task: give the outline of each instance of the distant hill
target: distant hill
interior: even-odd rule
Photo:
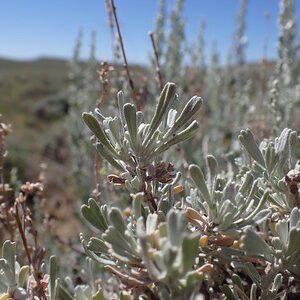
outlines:
[[[3,77],[12,76],[35,76],[44,75],[50,77],[55,76],[62,77],[66,77],[68,70],[67,61],[62,59],[43,58],[34,60],[23,61],[11,60],[0,58],[0,81]]]

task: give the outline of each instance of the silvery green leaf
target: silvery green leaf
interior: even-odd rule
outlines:
[[[167,125],[170,129],[174,124],[177,113],[177,111],[173,109],[170,109],[168,114],[167,121]]]
[[[284,245],[279,237],[273,237],[271,241],[272,246],[274,247],[275,251],[278,250],[283,250],[283,247],[286,247],[286,245]]]
[[[144,219],[145,218],[141,217],[137,220],[136,229],[136,231],[138,238],[143,238],[147,239],[146,232],[145,224]]]
[[[248,153],[257,163],[263,167],[265,167],[265,161],[263,156],[254,139],[254,137],[252,133],[248,128],[247,130],[243,130],[241,131],[239,137],[238,135],[239,140],[244,147],[245,149]]]
[[[231,201],[227,199],[228,200],[223,201],[219,208],[219,216],[221,219],[222,220],[225,215],[229,212],[232,213],[234,211],[234,207],[231,202]]]
[[[153,233],[156,229],[158,222],[158,215],[156,214],[150,214],[147,216],[146,225],[146,234],[149,235]]]
[[[275,151],[277,160],[276,161],[276,166],[277,170],[283,171],[283,173],[289,169],[291,167],[290,166],[286,164],[289,163],[290,154],[291,154],[290,136],[292,132],[291,129],[289,129],[285,128],[280,135],[278,139],[276,139],[275,144]]]
[[[104,131],[111,144],[114,149],[117,149],[118,147],[117,142],[112,133],[110,129],[105,129],[105,131]]]
[[[300,250],[300,242],[299,244],[300,236],[300,228],[292,227],[294,228],[290,229],[289,240],[288,242],[286,255],[288,256],[294,253],[295,252],[299,252]]]
[[[272,287],[272,292],[278,293],[277,292],[281,286],[282,285],[283,277],[281,273],[280,273],[276,275],[273,282]]]
[[[8,240],[4,242],[2,249],[2,256],[6,261],[13,275],[15,277],[15,273],[16,257],[16,246],[15,242],[12,242]],[[14,283],[15,282],[16,284],[16,279],[14,278]]]
[[[128,191],[132,191],[133,189],[132,185],[131,187],[131,182],[129,180],[125,180],[125,186]]]
[[[183,212],[177,212],[173,210],[171,210],[168,214],[167,218],[168,234],[169,240],[171,244],[175,246],[179,246],[183,237],[182,234],[184,233],[186,225],[185,213]]]
[[[109,214],[109,218],[110,222],[114,227],[116,229],[121,233],[126,232],[124,231],[128,228],[127,227],[123,218],[122,215],[121,211],[117,208],[113,206]]]
[[[223,193],[222,191],[214,190],[212,195],[211,198],[215,200],[213,201],[216,203],[221,203],[221,202],[223,198]]]
[[[176,144],[180,143],[191,138],[199,127],[199,125],[197,121],[193,121],[186,129],[180,132],[173,137],[167,142],[163,144],[155,150],[152,156],[158,155],[159,154],[167,150],[172,146]]]
[[[171,133],[175,132],[188,123],[199,110],[203,102],[203,101],[201,97],[193,96],[188,102],[177,119],[176,119],[175,123],[172,128]]]
[[[234,200],[237,193],[238,192],[237,187],[234,181],[228,181],[228,182],[225,186],[223,190],[223,200],[229,200],[234,203],[235,202]]]
[[[249,256],[262,257],[269,261],[273,261],[272,260],[273,253],[269,246],[256,232],[249,228],[247,228],[245,232],[245,234],[242,238],[242,239],[244,246],[243,248],[247,256],[248,255]]]
[[[98,122],[94,116],[90,113],[83,113],[82,116],[83,119],[86,124],[98,139],[108,150],[116,155],[117,155],[116,151],[115,150],[112,146],[106,135]]]
[[[25,284],[27,279],[28,279],[30,268],[30,267],[26,265],[27,266],[22,266],[20,269],[18,276],[18,283],[19,287],[24,287]]]
[[[252,175],[251,171],[248,171],[243,179],[243,182],[239,190],[240,193],[243,194],[250,190],[252,186],[254,179],[253,175]]]
[[[252,263],[239,263],[233,262],[233,266],[236,268],[238,268],[245,272],[251,279],[255,284],[260,285],[261,281],[261,277],[257,270],[256,269],[253,265]]]
[[[166,215],[170,209],[168,200],[166,199],[161,199],[158,203],[158,210],[163,212]]]
[[[259,225],[261,224],[267,220],[271,213],[272,212],[268,209],[264,209],[262,210],[255,215],[254,214],[253,220],[252,218],[254,224]]]
[[[115,262],[111,260],[105,259],[101,257],[100,257],[93,252],[88,249],[86,243],[84,239],[83,234],[80,234],[80,241],[83,247],[86,254],[92,259],[98,263],[102,265],[115,265]]]
[[[163,251],[155,251],[155,253],[153,255],[153,261],[160,271],[161,271],[160,280],[163,280],[166,276],[167,275],[165,261],[164,263],[164,258]]]
[[[232,282],[236,285],[243,291],[244,289],[243,285],[242,280],[237,274],[233,274],[232,277]]]
[[[109,151],[100,143],[97,143],[96,146],[97,151],[101,156],[102,157],[107,161],[114,167],[118,170],[124,172],[125,170],[113,157]]]
[[[148,138],[146,145],[145,143],[145,146],[143,142],[144,151],[143,149],[143,154],[145,155],[152,152],[154,147],[156,147],[157,141],[159,139],[160,131],[158,130],[157,129],[149,140]],[[146,141],[145,139],[144,142]]]
[[[129,237],[123,233],[120,232],[112,226],[109,226],[108,230],[102,236],[104,240],[110,244],[115,253],[115,256],[118,254],[119,259],[122,258],[122,261],[130,262],[132,261],[136,262],[139,258],[138,254],[137,253],[128,240],[129,240]]]
[[[130,182],[131,185],[134,191],[138,192],[139,191],[142,189],[142,185],[143,183],[141,181],[139,176],[135,176]]]
[[[103,240],[95,237],[91,237],[87,245],[87,247],[90,251],[101,254],[107,254],[109,249]]]
[[[206,160],[208,174],[211,182],[211,185],[217,173],[218,165],[218,163],[216,159],[213,155],[207,155]]]
[[[202,170],[196,165],[190,165],[189,168],[189,170],[191,177],[198,189],[204,199],[208,204],[211,209],[213,206],[212,202],[211,201],[209,191],[207,187],[206,183]]]
[[[128,131],[129,133],[130,139],[132,146],[132,147],[135,151],[137,147],[137,127],[136,110],[134,105],[128,103],[124,105],[124,114],[127,126]]]
[[[114,138],[118,145],[120,145],[122,141],[120,139],[120,128],[119,123],[117,117],[113,117],[115,118],[111,118],[108,122],[108,127],[110,130]]]
[[[174,271],[177,273],[180,271],[176,268],[178,267],[176,263],[178,261],[175,259],[179,257],[178,254],[179,249],[175,246],[170,246],[168,247],[164,247],[163,250],[163,256],[164,262],[168,270],[169,276],[170,276],[174,275]],[[174,267],[175,264],[175,269]]]
[[[136,219],[140,218],[142,215],[142,203],[144,198],[144,194],[142,193],[138,193],[134,195],[133,196],[133,209],[134,215]]]
[[[194,209],[198,210],[205,211],[205,208],[199,199],[198,195],[197,194],[197,190],[191,188],[190,193],[190,194],[186,199],[187,203],[189,203]]]
[[[183,239],[182,246],[182,263],[183,273],[185,273],[190,270],[191,270],[194,263],[195,263],[195,259],[198,253],[199,238],[199,234],[192,234],[194,235],[189,235],[184,237]]]
[[[84,218],[93,226],[101,231],[105,231],[107,228],[107,223],[104,217],[103,216],[100,208],[94,199],[89,199],[88,204],[89,205],[82,205],[81,207],[81,211]]]
[[[143,140],[145,136],[147,131],[148,131],[149,125],[150,124],[141,123],[138,127],[138,131],[139,139],[142,140]]]
[[[122,91],[119,91],[117,95],[118,105],[119,112],[121,124],[123,126],[121,126],[123,129],[126,121],[125,120],[124,112],[123,108],[125,103],[124,99],[124,95]]]
[[[140,241],[140,245],[142,250],[142,253],[143,261],[149,273],[151,279],[152,278],[157,278],[161,275],[160,271],[152,261],[149,256],[147,243],[147,239],[145,229],[143,217],[140,217],[137,221],[137,227],[136,225],[137,231],[137,235]]]
[[[173,101],[175,97],[176,91],[176,87],[174,83],[167,83],[164,87],[160,95],[158,103],[153,117],[151,121],[148,136],[149,139],[155,131],[159,126],[169,106]]]
[[[230,288],[227,284],[223,284],[225,285],[220,286],[221,291],[222,291],[228,300],[238,300],[237,296],[236,298],[235,296],[231,289]]]
[[[218,228],[221,230],[225,230],[229,228],[232,225],[233,221],[233,214],[230,212],[229,212],[225,214],[223,220],[221,224]]]
[[[254,197],[258,190],[259,179],[255,179],[253,182],[250,192],[248,194],[247,201],[250,201],[250,199],[254,198]]]
[[[49,292],[50,300],[56,300],[57,286],[57,260],[55,256],[51,256],[49,260],[50,268],[49,274],[50,274],[49,288]]]
[[[253,283],[251,287],[250,294],[250,299],[248,300],[256,300],[257,298],[256,294],[257,286],[257,285]]]
[[[269,145],[267,148],[265,155],[266,166],[268,170],[268,171],[270,174],[273,170],[276,164],[276,157],[275,150],[273,146],[274,145]]]
[[[275,229],[283,245],[287,245],[288,240],[289,236],[289,232],[288,223],[286,220],[280,220],[276,223],[275,228]]]
[[[286,151],[287,146],[290,133],[291,133],[291,130],[287,128],[285,128],[281,133],[279,137],[275,141],[275,150],[276,154],[281,154]]]
[[[299,225],[300,217],[300,208],[299,210],[296,206],[291,212],[290,217],[290,229],[296,227],[298,227],[300,224]]]
[[[257,206],[250,215],[247,216],[247,218],[245,218],[245,221],[248,221],[252,219],[262,208],[265,204],[269,196],[270,191],[266,190],[260,200]]]
[[[104,240],[112,244],[113,247],[116,246],[123,248],[135,256],[138,256],[137,248],[137,244],[131,231],[126,225],[122,217],[122,215],[119,215],[120,211],[119,209],[114,207],[109,215],[109,220],[110,218],[111,225],[108,226],[108,230],[102,236]]]
[[[0,270],[2,269],[3,272],[6,279],[6,282],[9,288],[14,288],[16,287],[16,283],[15,274],[13,273],[12,272],[11,268],[10,268],[8,263],[7,260],[3,259],[0,259]]]

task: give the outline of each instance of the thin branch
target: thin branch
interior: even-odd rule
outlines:
[[[111,6],[115,21],[119,39],[123,57],[124,63],[123,65],[125,69],[127,76],[129,84],[129,85],[131,89],[133,100],[135,104],[137,110],[140,110],[140,105],[138,97],[134,87],[134,83],[130,74],[128,64],[126,55],[123,41],[122,37],[118,20],[116,11],[116,7],[114,1],[115,0],[110,0]]]
[[[149,34],[151,41],[154,53],[154,59],[156,67],[156,71],[157,75],[156,77],[159,87],[160,91],[161,90],[163,89],[163,83],[161,69],[159,59],[159,55],[157,49],[156,43],[155,41],[154,34],[153,32],[149,32]]]
[[[111,32],[112,46],[112,51],[114,55],[114,60],[115,58],[115,41],[114,43],[115,37],[115,32],[113,20],[113,15],[111,6],[108,0],[105,1],[108,17],[108,24]]]
[[[19,213],[18,203],[16,203],[15,206],[15,217],[19,232],[20,233],[23,244],[28,260],[29,264],[32,265],[32,261],[30,253],[28,247],[27,239],[23,228]]]

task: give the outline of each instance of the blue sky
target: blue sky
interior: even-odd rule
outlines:
[[[29,59],[46,56],[67,58],[71,55],[78,29],[82,28],[84,35],[83,57],[86,57],[89,50],[90,36],[94,29],[97,33],[97,57],[101,59],[111,59],[111,39],[108,27],[104,0],[2,0],[0,4],[0,57],[23,59]],[[216,40],[223,60],[226,55],[232,40],[232,36],[235,26],[235,18],[239,4],[239,0],[185,0],[184,16],[186,23],[186,38],[189,43],[196,38],[200,22],[203,18],[206,23],[206,46],[208,54],[213,41]],[[154,27],[158,4],[158,0],[115,0],[129,62],[137,63],[147,63],[151,49],[148,34]],[[276,54],[278,4],[279,0],[249,0],[247,19],[247,35],[248,41],[247,56],[248,60],[256,60],[261,58],[266,26],[264,16],[266,11],[270,13],[268,54],[268,58],[274,58]],[[300,16],[300,1],[296,0],[297,20]],[[168,9],[172,8],[175,0],[166,0]]]

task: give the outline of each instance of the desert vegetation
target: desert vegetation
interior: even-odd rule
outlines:
[[[168,14],[164,0],[159,0],[155,28],[148,34],[152,50],[149,66],[132,66],[127,62],[126,47],[118,17],[118,8],[113,0],[105,0],[114,60],[98,62],[96,58],[95,33],[91,34],[90,56],[88,61],[81,61],[82,31],[78,33],[72,58],[66,67],[57,60],[45,79],[41,75],[43,67],[27,66],[27,74],[36,77],[35,84],[25,80],[18,70],[18,78],[10,75],[15,66],[8,62],[1,62],[6,70],[0,78],[0,86],[12,102],[1,102],[0,137],[0,241],[2,248],[0,263],[0,300],[17,299],[69,300],[134,299],[216,299],[245,300],[300,299],[300,142],[300,48],[294,0],[280,0],[279,31],[276,61],[269,61],[263,48],[261,62],[248,63],[246,53],[246,28],[247,0],[241,0],[236,16],[236,27],[226,63],[221,63],[216,40],[211,50],[209,59],[205,55],[205,20],[200,22],[197,40],[187,46],[183,13],[184,0],[177,0]],[[31,108],[20,105],[20,98],[31,99]],[[41,65],[52,63],[42,60]],[[40,154],[33,159],[34,152]],[[16,126],[10,125],[11,118]]]

